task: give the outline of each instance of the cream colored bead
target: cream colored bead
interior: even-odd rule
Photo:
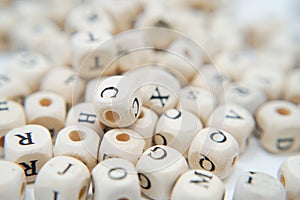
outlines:
[[[203,128],[202,124],[198,117],[190,112],[185,110],[174,109],[170,109],[163,114],[159,119],[155,130],[155,134],[153,138],[154,145],[166,145],[171,147],[178,151],[179,153],[183,154],[188,151],[190,144],[195,136],[199,130]]]
[[[298,86],[300,83],[300,70],[298,69],[296,70],[290,71],[286,79],[283,92],[284,92],[284,99],[292,102],[298,104],[300,103],[300,89]]]
[[[13,129],[6,134],[5,139],[5,160],[17,163],[23,168],[25,173],[27,182],[31,182],[35,181],[35,179],[41,168],[52,156],[52,142],[50,134],[48,130],[42,126],[38,125],[26,125],[18,128]]]
[[[22,102],[26,96],[30,93],[30,89],[28,85],[23,80],[16,76],[11,74],[8,74],[0,73],[0,99],[9,100],[13,100],[18,101],[22,103]]]
[[[270,68],[264,67],[257,67],[248,70],[245,75],[241,81],[244,84],[251,86],[256,87],[264,91],[267,95],[269,99],[277,99],[281,98],[283,90],[284,82],[285,78],[283,74],[284,74],[282,70],[269,67]]]
[[[14,163],[6,161],[0,161],[0,177],[1,175],[0,185],[1,189],[0,194],[0,199],[3,200],[13,200],[11,199],[18,200],[24,200],[25,195],[26,183],[25,175],[23,170],[21,167]]]
[[[88,5],[84,5],[82,6],[78,6],[72,9],[69,13],[65,20],[65,26],[64,28],[67,33],[71,34],[78,31],[88,31],[97,29],[101,26],[101,29],[110,33],[115,33],[116,29],[115,25],[111,17],[102,9],[98,6]]]
[[[257,110],[256,115],[257,126],[259,127],[259,136],[260,144],[267,150],[274,153],[278,153],[295,151],[299,151],[300,147],[300,137],[299,133],[300,129],[300,124],[298,123],[300,119],[300,108],[296,105],[287,101],[281,101],[271,101],[264,104]]]
[[[87,200],[89,187],[91,180],[89,171],[83,163],[76,159],[71,157],[65,156],[59,156],[51,159],[43,166],[38,175],[36,181],[34,185],[34,195],[36,200],[69,200],[73,199],[80,200]]]
[[[193,200],[197,200],[201,199],[206,200],[223,200],[225,197],[225,186],[223,182],[215,175],[209,172],[202,170],[189,170],[180,176],[176,182],[174,186],[172,191],[171,200],[181,200],[186,199]]]
[[[101,143],[98,156],[98,160],[101,161],[110,158],[116,157],[125,159],[129,161],[134,164],[136,164],[136,163],[140,157],[142,155],[145,143],[144,139],[137,133],[131,130],[127,129],[113,129],[107,132],[106,132]]]
[[[213,95],[213,94],[206,90],[201,88],[188,86],[180,90],[179,96],[180,100],[179,101],[178,108],[187,110],[193,113],[201,119],[202,123],[204,123],[205,124],[207,119],[208,119],[216,104],[216,99]]]
[[[63,98],[59,95],[55,93],[51,92],[40,91],[32,94],[25,99],[24,107],[28,123],[34,124],[38,124],[48,128],[54,141],[59,130],[64,127],[66,112],[66,104]]]
[[[138,162],[136,166],[138,172],[140,183],[142,193],[151,198],[152,199],[156,199],[165,200],[170,199],[171,190],[177,178],[183,173],[188,170],[188,166],[186,161],[182,155],[174,149],[168,146],[156,145],[146,150],[141,157]]]
[[[229,85],[228,85],[226,89],[225,90],[225,96],[220,98],[220,102],[224,104],[232,103],[237,104],[245,108],[252,114],[254,114],[260,105],[262,105],[267,99],[267,97],[264,91],[256,87],[255,87],[240,83],[233,83]]]
[[[38,90],[41,81],[45,74],[49,71],[50,67],[50,65],[45,57],[39,53],[31,52],[19,52],[21,53],[16,53],[11,59],[10,63],[8,65],[7,72],[13,74],[17,76],[21,79],[30,87],[31,91],[35,91]]]
[[[260,200],[285,200],[286,198],[286,193],[283,186],[282,185],[278,180],[271,176],[267,174],[260,172],[253,172],[249,171],[251,172],[246,172],[241,175],[240,176],[237,181],[234,193],[233,200],[251,200],[255,199]]]
[[[76,125],[85,126],[92,129],[102,138],[103,136],[103,130],[104,126],[98,121],[95,111],[95,106],[91,103],[79,103],[71,108],[68,112],[68,113],[65,124],[66,128],[67,126]]]
[[[140,136],[142,136],[145,141],[145,143],[144,150],[145,150],[152,146],[152,142],[153,136],[155,132],[155,128],[157,124],[158,118],[157,114],[153,111],[152,110],[145,107],[141,107],[141,112],[136,122],[128,128],[140,134]]]
[[[255,125],[255,121],[251,113],[244,108],[236,104],[224,104],[226,105],[221,105],[214,110],[211,115],[207,122],[206,126],[209,127],[219,128],[228,132],[236,139],[239,144],[239,152],[241,153],[245,151],[245,149],[249,144],[252,132],[254,131]]]
[[[105,75],[111,75],[116,73],[117,63],[115,62],[111,63],[117,56],[117,49],[114,40],[112,39],[112,35],[106,32],[102,31],[88,30],[90,31],[81,31],[74,33],[71,37],[72,61],[73,67],[79,76],[85,79],[90,79],[98,77]]]
[[[190,146],[188,157],[189,166],[193,169],[201,169],[209,171],[217,176],[222,179],[226,178],[231,172],[237,161],[239,153],[239,147],[237,141],[230,134],[225,131],[209,127],[204,129],[200,130],[194,138]]]
[[[13,101],[0,101],[0,156],[4,156],[4,137],[7,132],[14,128],[25,125],[26,121],[25,114],[23,107],[18,103]]]
[[[93,169],[92,174],[94,191],[94,195],[93,200],[112,199],[134,199],[138,200],[141,199],[141,195],[140,191],[138,175],[134,165],[128,161],[118,158],[112,158],[101,162]]]
[[[100,82],[96,89],[95,96],[95,107],[98,118],[102,123],[110,127],[126,127],[132,125],[137,119],[141,111],[142,104],[142,100],[136,84],[133,79],[128,78],[124,76],[112,76]]]
[[[41,83],[41,85],[40,89],[44,91],[51,91],[61,95],[65,100],[69,106],[75,104],[81,100],[85,87],[85,82],[81,79],[79,78],[75,72],[68,68],[64,67],[60,67],[58,68],[52,69],[44,78]]]
[[[300,155],[294,155],[296,156],[292,156],[287,159],[282,163],[278,172],[278,178],[285,188],[287,192],[287,200],[291,200],[298,199],[300,198],[300,187],[299,189],[300,181]]]
[[[76,158],[80,160],[91,170],[95,167],[97,163],[97,159],[98,151],[101,139],[97,133],[93,130],[87,127],[78,125],[72,125],[74,126],[69,126],[59,131],[53,150],[54,156],[63,156],[61,155],[70,156]]]

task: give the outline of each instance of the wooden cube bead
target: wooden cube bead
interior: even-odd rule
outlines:
[[[72,125],[74,126],[69,126],[59,131],[53,150],[54,156],[62,156],[62,155],[74,157],[80,160],[91,170],[96,166],[97,162],[97,156],[101,138],[99,136],[95,131],[87,127],[78,125]]]
[[[102,140],[100,147],[98,156],[98,160],[101,161],[110,158],[116,157],[125,159],[129,161],[134,164],[136,164],[136,163],[140,157],[142,155],[145,143],[144,139],[137,133],[129,129],[113,129],[107,132],[106,132]]]
[[[136,122],[128,128],[140,134],[140,136],[142,136],[145,141],[145,143],[144,150],[145,150],[152,146],[152,139],[155,132],[155,128],[157,124],[158,118],[157,114],[153,111],[152,110],[145,107],[141,107],[141,112]]]
[[[296,105],[290,102],[277,100],[278,101],[271,101],[264,104],[257,110],[256,115],[256,119],[259,133],[259,140],[261,145],[267,150],[274,153],[281,153],[285,152],[298,151],[300,148],[300,137],[299,133],[300,129],[300,124],[298,123],[300,119],[300,108]]]
[[[137,199],[137,200],[141,199],[141,195],[140,191],[138,175],[134,165],[128,161],[123,159],[117,158],[112,158],[101,162],[93,169],[92,174],[94,195],[93,200],[112,199]]]
[[[52,156],[52,142],[50,134],[48,130],[42,126],[38,125],[26,125],[18,128],[13,129],[6,134],[5,139],[5,160],[17,163],[23,168],[26,175],[27,182],[31,182],[35,181],[35,179],[41,168]]]
[[[223,200],[225,197],[225,186],[223,182],[215,175],[209,172],[202,170],[189,170],[181,175],[176,182],[173,188],[171,196],[171,200],[180,200],[184,199],[195,200],[201,199],[218,200]]]
[[[26,191],[25,192],[26,186],[26,181],[24,172],[22,168],[16,164],[11,162],[1,160],[0,163],[0,174],[1,178],[0,183],[1,190],[0,191],[0,199],[3,200],[12,200],[10,199],[19,200],[24,200],[25,195]]]
[[[196,87],[188,86],[180,90],[179,96],[180,100],[179,101],[178,108],[187,110],[193,113],[201,119],[202,123],[204,123],[205,124],[210,115],[214,108],[217,102],[216,98],[208,90]]]
[[[142,100],[136,84],[133,80],[124,76],[111,76],[100,83],[97,88],[95,94],[95,107],[98,118],[102,123],[110,127],[126,127],[132,125],[137,119],[141,111],[142,104]]]
[[[39,53],[31,52],[19,52],[21,53],[16,53],[11,59],[8,66],[7,71],[9,73],[15,74],[16,75],[21,79],[30,87],[31,91],[35,91],[38,90],[41,81],[43,77],[47,72],[50,68],[50,66],[47,60],[44,56]]]
[[[25,111],[28,123],[34,124],[38,124],[48,128],[54,141],[55,141],[56,135],[60,129],[64,127],[65,118],[66,114],[66,104],[64,98],[59,95],[52,92],[41,91],[34,93],[29,96],[25,99]]]
[[[284,86],[284,99],[292,102],[298,104],[300,104],[300,89],[298,86],[300,82],[300,70],[298,69],[296,70],[290,71],[286,79],[286,82]]]
[[[81,103],[77,104],[71,108],[68,112],[68,113],[65,124],[66,128],[67,126],[76,125],[85,126],[94,130],[101,138],[103,137],[103,133],[104,125],[101,124],[98,120],[95,112],[95,108],[93,104],[92,103],[84,102],[86,103]]]
[[[94,103],[95,99],[95,94],[94,94],[98,85],[99,85],[101,81],[102,81],[106,78],[108,77],[104,76],[100,78],[96,78],[94,79],[89,81],[86,85],[84,101],[87,102]]]
[[[26,123],[25,113],[23,107],[19,103],[12,101],[0,101],[0,156],[4,156],[4,137],[7,132],[14,128],[25,125]]]
[[[230,174],[236,163],[239,155],[239,147],[237,141],[230,134],[225,131],[209,127],[204,129],[200,130],[194,138],[190,146],[188,157],[189,166],[193,169],[200,169],[208,171],[218,176],[219,178],[224,179]]]
[[[170,198],[171,190],[177,178],[183,173],[188,170],[188,166],[186,161],[182,155],[174,149],[170,147],[161,145],[158,145],[151,147],[145,151],[138,161],[136,168],[138,172],[140,182],[141,190],[144,194],[152,199],[166,200]],[[161,177],[169,177],[163,180]]]
[[[271,176],[267,174],[260,172],[245,172],[239,177],[236,183],[236,185],[234,193],[233,200],[251,200],[255,199],[260,200],[285,200],[286,198],[286,193],[283,186],[282,185],[278,180]]]
[[[90,79],[105,75],[111,75],[116,73],[117,63],[112,61],[117,57],[117,49],[114,41],[111,34],[103,31],[91,31],[81,31],[74,33],[71,37],[72,62],[73,68],[81,78]]]
[[[224,104],[225,103],[232,103],[237,104],[245,108],[252,114],[254,114],[258,107],[264,103],[267,99],[267,97],[264,91],[259,88],[240,83],[231,83],[225,90],[225,94],[224,96],[220,98],[220,102]]]
[[[34,195],[36,200],[72,200],[70,199],[86,200],[88,195],[89,186],[91,181],[89,170],[87,168],[83,163],[76,159],[71,157],[65,156],[58,156],[51,159],[43,166],[38,175],[36,181],[34,185]]]
[[[92,5],[84,5],[82,6],[78,6],[72,9],[67,16],[65,20],[64,27],[65,31],[70,34],[71,34],[78,31],[87,31],[94,30],[100,27],[104,30],[110,33],[115,33],[116,29],[115,25],[111,17],[102,9],[98,7],[97,8]]]
[[[75,72],[72,70],[66,67],[60,67],[50,70],[47,74],[42,81],[41,84],[40,90],[45,91],[51,91],[61,95],[65,100],[69,106],[75,104],[81,100],[85,87],[85,82],[77,76]]]
[[[279,170],[278,171],[278,176],[281,183],[282,183],[286,190],[287,194],[287,200],[289,200],[300,199],[300,187],[299,189],[300,181],[300,155],[296,155],[290,157],[284,161],[281,165]]]
[[[223,104],[225,105],[221,105],[214,110],[211,115],[207,122],[206,126],[209,127],[213,127],[217,128],[222,129],[228,132],[236,139],[239,144],[239,151],[240,153],[244,152],[246,148],[249,144],[249,141],[251,137],[252,132],[254,131],[255,125],[255,121],[253,117],[249,111],[242,107],[236,104]]]
[[[159,119],[155,130],[155,134],[153,138],[154,145],[167,145],[173,148],[179,152],[179,153],[183,154],[188,151],[190,144],[195,136],[199,130],[203,128],[202,124],[198,117],[189,111],[176,109],[170,109],[163,114]]]

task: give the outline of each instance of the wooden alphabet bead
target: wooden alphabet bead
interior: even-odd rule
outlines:
[[[11,162],[1,160],[0,163],[0,174],[1,178],[0,183],[1,190],[0,191],[0,199],[3,200],[12,200],[10,199],[19,200],[24,200],[25,195],[26,191],[26,181],[24,172],[22,168],[16,164]]]
[[[72,125],[74,126],[69,126],[59,131],[53,150],[54,156],[62,156],[62,155],[74,157],[80,160],[91,170],[96,166],[97,162],[97,156],[101,138],[99,136],[95,131],[87,127],[78,125]]]
[[[66,117],[65,127],[73,125],[76,125],[85,126],[94,130],[101,138],[103,137],[103,133],[104,125],[101,124],[98,120],[95,112],[95,108],[93,104],[92,103],[84,102],[86,103],[81,103],[77,104],[71,108],[68,112],[67,119]]]
[[[300,119],[300,108],[296,105],[290,102],[286,101],[276,100],[278,101],[270,101],[264,104],[257,110],[256,115],[256,119],[259,131],[259,140],[261,145],[267,150],[273,153],[281,153],[285,152],[298,151],[300,148],[300,137],[299,133],[300,129],[300,124],[298,123]]]
[[[188,86],[180,90],[179,97],[179,101],[178,108],[187,110],[193,113],[201,119],[202,123],[204,123],[205,124],[210,115],[214,108],[217,102],[216,98],[208,90],[196,87]]]
[[[296,156],[292,156],[287,159],[282,163],[278,172],[278,176],[281,183],[282,183],[286,190],[287,194],[287,200],[293,200],[300,199],[300,187],[299,189],[300,181],[300,155],[294,155]]]
[[[188,170],[188,166],[186,161],[182,155],[174,149],[170,147],[161,145],[158,145],[151,147],[145,151],[138,161],[136,168],[137,169],[142,193],[151,198],[151,199],[155,199],[166,200],[170,198],[171,190],[177,178],[183,173]],[[164,179],[160,177],[169,177]]]
[[[86,79],[90,79],[105,75],[111,75],[116,73],[117,63],[112,61],[117,57],[117,49],[114,41],[111,34],[103,31],[91,31],[81,31],[74,33],[71,37],[72,62],[74,70],[78,73],[79,77]]]
[[[141,107],[141,112],[136,122],[128,128],[138,133],[142,136],[145,141],[145,143],[144,150],[145,150],[152,146],[152,139],[155,132],[155,128],[157,124],[158,118],[157,114],[153,111],[152,110],[145,107]]]
[[[42,126],[38,125],[26,125],[18,128],[13,129],[6,134],[5,139],[5,160],[17,163],[23,168],[25,173],[27,182],[31,182],[35,181],[35,179],[41,168],[52,156],[52,142],[50,134],[48,130]]]
[[[14,128],[25,125],[26,123],[25,113],[23,108],[19,103],[12,101],[0,101],[0,156],[4,156],[4,137],[7,132]]]
[[[200,130],[194,138],[190,146],[188,157],[189,166],[193,169],[200,169],[208,171],[218,176],[219,178],[224,179],[230,174],[238,159],[239,151],[239,147],[237,141],[230,134],[225,131],[209,127],[204,129]]]
[[[27,97],[24,104],[25,110],[26,115],[28,123],[34,124],[38,124],[48,128],[54,141],[55,141],[56,135],[60,129],[64,127],[65,118],[66,114],[66,104],[64,98],[59,95],[52,92],[40,91],[35,93],[34,93]]]
[[[50,68],[50,66],[46,58],[42,55],[38,53],[32,52],[19,52],[21,53],[16,53],[11,59],[8,66],[7,71],[9,73],[15,74],[16,75],[21,79],[30,87],[31,91],[35,91],[38,90],[41,81],[43,77],[47,72]]]
[[[102,9],[97,6],[98,7],[93,7],[93,5],[85,5],[81,6],[78,6],[72,9],[67,16],[65,20],[64,27],[65,31],[70,34],[74,33],[78,31],[89,31],[97,29],[101,26],[101,29],[106,31],[110,33],[114,33],[116,29],[115,25],[113,21],[109,15]]]
[[[222,129],[230,133],[236,140],[239,144],[239,151],[240,153],[244,152],[245,148],[249,145],[249,141],[251,137],[252,132],[254,131],[255,125],[255,121],[253,117],[249,111],[242,107],[236,104],[223,104],[216,108],[212,113],[206,124],[207,127],[213,127],[217,128]]]
[[[41,84],[40,90],[45,91],[51,91],[61,95],[65,100],[69,106],[75,104],[81,100],[83,92],[85,87],[85,83],[82,79],[78,77],[74,71],[66,67],[59,67],[53,69],[49,71],[42,81]]]
[[[101,161],[110,158],[116,157],[125,159],[129,161],[134,164],[136,164],[136,163],[140,157],[142,155],[145,143],[144,139],[137,133],[129,129],[113,129],[105,133],[101,143],[98,156],[98,160]]]
[[[140,190],[138,175],[134,165],[128,161],[118,158],[111,158],[101,162],[93,169],[92,174],[94,194],[93,200],[112,199],[137,199],[137,200],[141,199],[141,195]]]
[[[176,109],[170,109],[163,114],[159,119],[155,130],[155,134],[153,138],[154,145],[167,145],[173,148],[179,152],[179,153],[183,154],[188,151],[190,144],[192,140],[199,130],[203,128],[202,124],[198,117],[189,111]]]
[[[193,200],[197,200],[201,199],[206,200],[223,200],[225,197],[225,186],[223,182],[215,175],[209,172],[202,170],[189,170],[181,175],[176,182],[173,188],[171,196],[171,200],[181,200],[186,199]]]
[[[300,88],[296,86],[298,86],[300,82],[300,70],[298,69],[296,70],[294,70],[290,71],[286,79],[286,84],[285,82],[283,93],[284,91],[284,99],[292,102],[298,104],[300,104]]]
[[[58,156],[51,159],[43,166],[38,175],[36,181],[34,185],[34,195],[36,200],[74,200],[86,200],[88,195],[89,186],[91,181],[89,170],[87,168],[83,163],[76,159],[71,157],[65,156]]]
[[[240,83],[231,83],[233,84],[229,84],[225,90],[225,95],[220,97],[220,102],[224,104],[225,103],[232,103],[237,104],[245,108],[252,114],[254,114],[258,107],[264,103],[267,99],[267,97],[264,91],[259,88]]]
[[[110,127],[127,127],[133,124],[137,120],[139,115],[141,111],[142,104],[142,100],[136,84],[133,79],[128,78],[124,76],[112,76],[102,81],[98,86],[95,93],[95,107],[98,118],[102,123]]]
[[[251,200],[255,199],[260,200],[285,200],[286,198],[286,193],[283,186],[282,185],[278,180],[271,176],[267,174],[260,172],[253,172],[249,171],[251,172],[246,172],[241,175],[240,176],[237,181],[236,184],[234,193],[233,200]]]

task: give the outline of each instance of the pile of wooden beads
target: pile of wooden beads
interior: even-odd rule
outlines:
[[[224,182],[232,174],[235,167],[255,136],[266,151],[276,154],[284,154],[289,156],[278,169],[278,179],[265,173],[248,169],[237,179],[233,200],[300,200],[300,194],[300,86],[300,42],[299,30],[287,29],[283,22],[270,22],[268,27],[261,21],[238,27],[227,4],[219,0],[123,0],[87,0],[83,2],[74,0],[16,1],[0,0],[0,49],[11,53],[5,71],[0,74],[0,157],[0,200],[24,200],[27,187],[33,186],[35,200],[85,200],[89,198],[97,200],[134,200],[145,199],[168,200],[201,199],[220,200],[228,198]]]

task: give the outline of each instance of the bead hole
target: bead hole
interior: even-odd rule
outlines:
[[[72,141],[77,142],[81,141],[85,139],[85,134],[79,131],[75,130],[74,130],[69,133],[69,137]]]
[[[237,161],[237,157],[234,157],[232,161],[232,166],[231,164],[232,168],[236,163]]]
[[[120,200],[128,200],[128,198],[119,198],[121,199],[117,199]]]
[[[4,148],[4,137],[1,137],[0,140],[0,147]]]
[[[120,117],[119,114],[113,111],[107,111],[105,114],[106,121],[107,120],[113,123],[114,123],[118,121],[119,121]]]
[[[279,108],[276,110],[278,114],[283,115],[289,115],[290,114],[290,110],[289,110],[285,108]]]
[[[285,188],[286,186],[286,180],[284,176],[282,175],[280,175],[280,181]]]
[[[23,182],[20,189],[20,193],[21,197],[24,197],[25,193],[25,183]]]
[[[51,99],[46,98],[42,98],[44,99],[41,99],[39,103],[40,103],[41,106],[45,106],[46,107],[51,105],[52,103]]]
[[[130,140],[130,136],[129,135],[125,133],[120,133],[122,134],[118,134],[116,137],[117,140],[121,142],[126,142]]]
[[[87,191],[87,186],[86,185],[82,187],[79,193],[78,200],[82,200],[86,195]]]
[[[138,119],[140,119],[144,117],[144,113],[145,112],[141,111],[139,116]]]

